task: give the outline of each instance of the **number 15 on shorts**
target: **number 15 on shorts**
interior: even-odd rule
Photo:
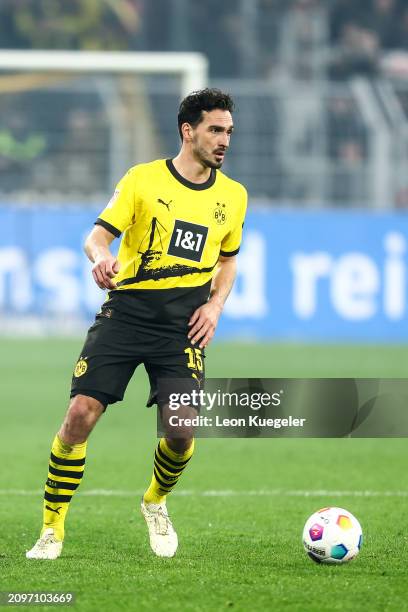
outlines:
[[[203,364],[201,352],[201,349],[188,347],[184,351],[188,357],[187,367],[198,372],[203,372]]]

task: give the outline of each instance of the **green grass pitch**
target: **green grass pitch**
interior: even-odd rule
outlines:
[[[157,559],[149,551],[145,526],[139,511],[140,494],[150,478],[155,440],[155,414],[144,407],[148,391],[147,378],[142,368],[136,373],[124,402],[111,407],[90,438],[84,482],[71,503],[63,556],[55,562],[26,561],[24,554],[37,538],[41,520],[42,493],[51,441],[64,413],[72,368],[81,347],[81,340],[0,340],[1,439],[0,452],[0,591],[73,591],[76,596],[75,610],[164,610],[196,611],[229,610],[323,611],[342,610],[408,611],[407,447],[405,439],[326,439],[198,440],[195,455],[168,504],[181,543],[175,559]],[[297,377],[407,377],[408,347],[261,345],[215,344],[208,350],[207,371],[208,376]],[[341,505],[355,514],[362,524],[365,540],[359,558],[344,566],[317,566],[304,554],[300,537],[305,519],[315,510],[326,505]]]

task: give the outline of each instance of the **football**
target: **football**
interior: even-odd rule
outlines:
[[[310,516],[304,527],[303,534],[303,544],[307,553],[312,560],[318,563],[340,564],[350,561],[358,555],[362,544],[362,530],[359,521],[349,512],[343,508],[335,507],[327,507],[319,510]]]

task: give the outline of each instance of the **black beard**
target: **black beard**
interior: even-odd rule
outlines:
[[[220,169],[222,166],[224,159],[220,162],[214,162],[208,159],[202,154],[202,151],[203,150],[199,149],[195,151],[196,158],[198,158],[201,163],[206,167],[212,169]]]
[[[222,167],[223,161],[219,162],[213,162],[207,159],[203,158],[202,161],[205,166],[212,169],[219,169]]]

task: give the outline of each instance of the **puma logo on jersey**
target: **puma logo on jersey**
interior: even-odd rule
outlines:
[[[163,200],[159,198],[157,201],[157,202],[162,204],[166,207],[169,212],[170,210],[170,205],[172,202],[172,200],[169,201],[169,203],[167,203]]]
[[[59,515],[60,515],[59,510],[63,507],[61,506],[56,509],[53,509],[47,505],[44,507],[50,511],[57,513]]]

